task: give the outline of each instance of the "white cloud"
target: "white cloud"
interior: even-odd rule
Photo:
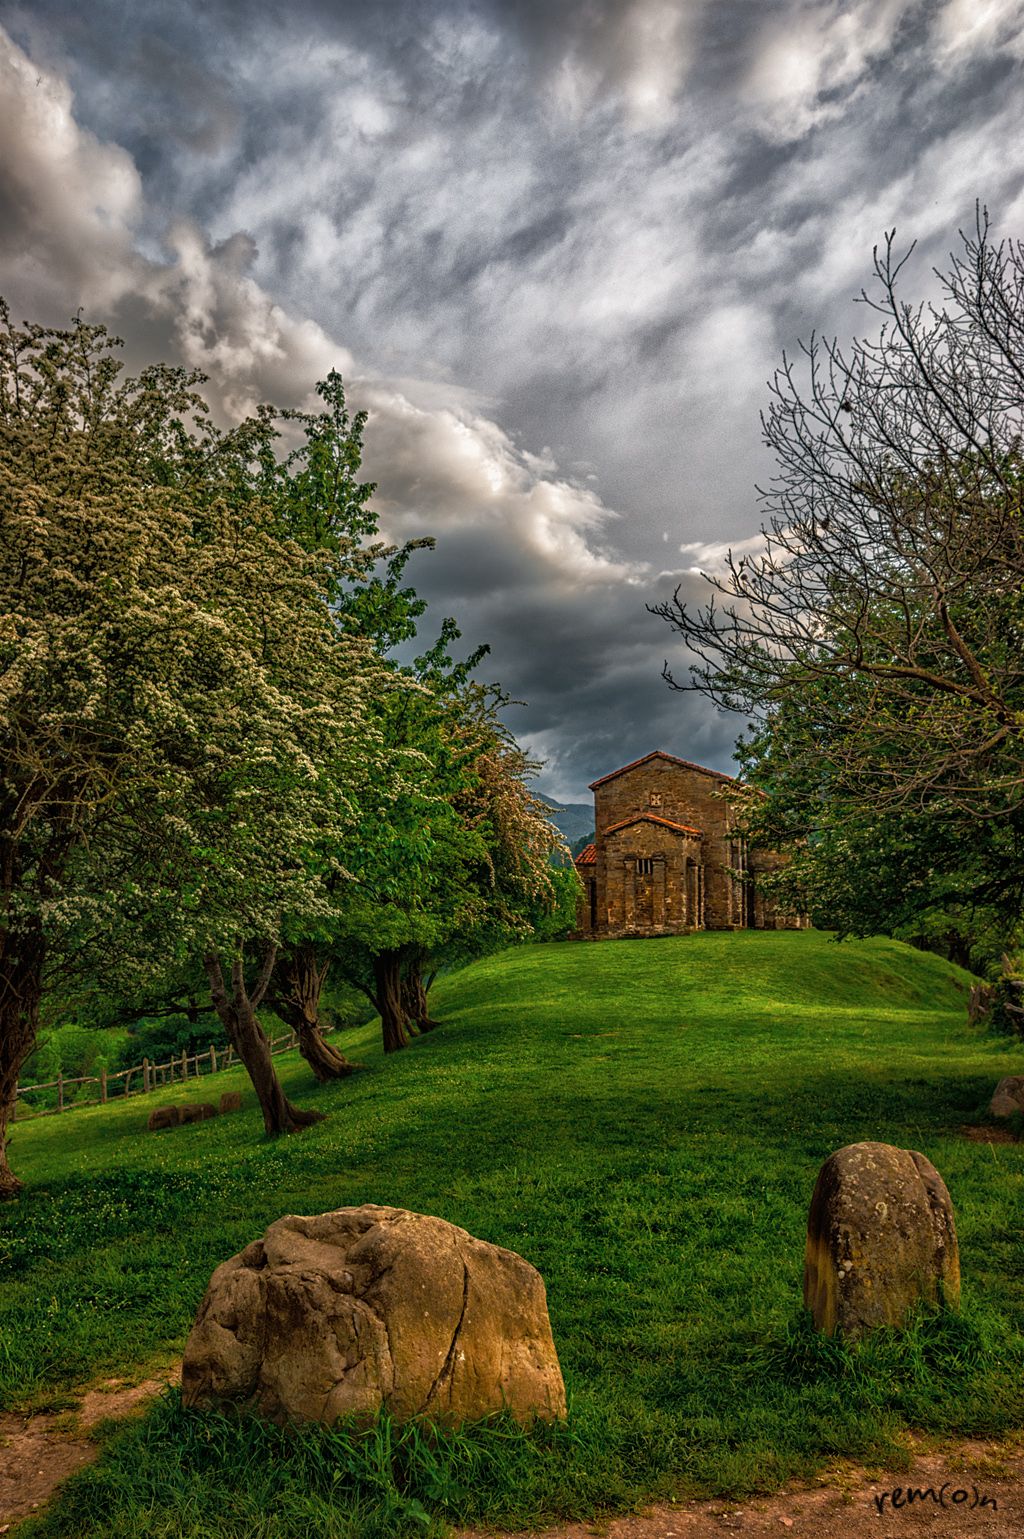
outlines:
[[[621,3],[579,9],[562,38],[555,68],[549,72],[549,91],[560,112],[577,121],[610,94],[618,96],[625,110],[625,122],[631,132],[659,131],[672,122],[679,93],[692,69],[704,0],[625,0]]]
[[[1004,49],[1008,49],[1019,58],[1024,51],[1024,17],[1018,0],[949,0],[939,8],[934,23],[933,34],[936,56],[946,69],[958,67],[969,57]]]
[[[56,296],[47,279],[51,266],[63,282],[67,276],[89,304],[110,305],[135,279],[131,234],[142,207],[141,179],[130,156],[119,146],[101,143],[74,120],[71,89],[59,75],[35,65],[0,28],[0,250],[4,263],[4,283],[32,303],[51,304]]]
[[[839,0],[806,0],[790,7],[763,27],[760,43],[742,95],[758,115],[759,126],[765,134],[781,141],[801,138],[817,125],[841,115],[852,91],[859,85],[873,61],[890,51],[899,23],[915,8],[910,0],[860,0],[856,6],[847,6]]]
[[[766,537],[760,532],[747,538],[730,542],[716,541],[683,542],[679,547],[679,551],[687,561],[686,571],[690,574],[722,575],[728,570],[727,562],[730,555],[737,564],[747,557],[756,558],[764,554],[766,547]],[[667,577],[672,574],[660,574]]]

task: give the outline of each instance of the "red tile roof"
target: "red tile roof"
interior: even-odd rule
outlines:
[[[596,864],[597,859],[596,846],[594,843],[589,843],[575,859],[575,866]]]
[[[654,759],[662,759],[684,768],[698,772],[726,783],[732,783],[735,778],[659,750],[650,753],[624,766],[601,777],[590,784],[589,788],[593,790],[609,781]]]
[[[692,826],[679,824],[652,813],[647,812],[635,815],[612,825],[603,831],[607,835],[641,821],[649,821],[676,831],[703,838],[702,831]]]

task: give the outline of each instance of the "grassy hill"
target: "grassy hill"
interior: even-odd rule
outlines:
[[[292,1098],[331,1113],[327,1121],[288,1141],[265,1142],[256,1110],[151,1136],[142,1131],[149,1108],[179,1092],[16,1126],[11,1156],[29,1188],[20,1204],[0,1212],[0,1386],[8,1404],[47,1404],[90,1378],[146,1368],[179,1352],[211,1269],[281,1215],[373,1201],[434,1213],[524,1255],[541,1269],[571,1404],[569,1427],[527,1436],[505,1427],[427,1443],[417,1435],[285,1434],[183,1413],[173,1397],[120,1439],[47,1521],[46,1534],[360,1535],[428,1532],[428,1515],[506,1523],[625,1505],[655,1495],[749,1492],[813,1470],[831,1456],[898,1459],[905,1428],[991,1436],[1024,1425],[1024,1146],[975,1144],[959,1131],[980,1118],[997,1077],[1021,1070],[1024,1050],[966,1027],[965,973],[892,941],[831,944],[820,933],[748,933],[513,949],[439,983],[432,998],[446,1026],[385,1062],[371,1026],[346,1035],[346,1051],[368,1066],[355,1080],[319,1089],[297,1057],[279,1059]],[[869,1137],[924,1151],[945,1177],[956,1207],[964,1282],[964,1310],[851,1349],[813,1336],[800,1310],[804,1224],[817,1168],[835,1147]],[[238,1075],[219,1075],[216,1090],[245,1084]]]

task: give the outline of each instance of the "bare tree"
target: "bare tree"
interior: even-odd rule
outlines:
[[[789,767],[804,766],[808,796],[842,795],[850,806],[909,811],[939,804],[951,815],[998,819],[1024,802],[1024,515],[1024,243],[992,240],[987,213],[980,211],[945,273],[937,270],[943,301],[910,305],[897,292],[910,252],[897,256],[894,231],[874,253],[875,286],[860,301],[883,320],[878,336],[845,346],[811,336],[799,368],[787,357],[774,377],[762,432],[777,461],[776,476],[760,495],[766,514],[760,553],[729,557],[723,574],[708,575],[709,601],[694,609],[675,597],[652,608],[679,633],[696,659],[685,681],[664,670],[672,687],[697,690],[721,706],[776,725]]]

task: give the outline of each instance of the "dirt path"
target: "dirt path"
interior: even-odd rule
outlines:
[[[75,1411],[21,1415],[13,1413],[0,1414],[0,1534],[6,1533],[12,1526],[46,1503],[63,1480],[98,1456],[99,1446],[88,1434],[104,1419],[126,1417],[179,1378],[180,1365],[135,1385],[120,1379],[110,1379],[84,1392]]]
[[[527,1535],[483,1534],[461,1530],[456,1539],[687,1539],[753,1539],[769,1535],[781,1539],[917,1539],[1024,1539],[1024,1438],[1014,1446],[969,1442],[938,1449],[920,1439],[910,1471],[869,1474],[861,1467],[842,1462],[830,1468],[813,1487],[794,1487],[776,1495],[742,1502],[685,1502],[613,1519],[561,1525]],[[0,1415],[0,1535],[46,1503],[64,1479],[97,1457],[100,1447],[88,1434],[102,1420],[127,1417],[177,1379],[181,1365],[132,1386],[114,1378],[87,1390],[75,1412]]]
[[[488,1539],[666,1539],[724,1539],[729,1534],[748,1539],[771,1535],[776,1539],[909,1539],[1024,1539],[1024,1447],[964,1442],[937,1452],[921,1440],[910,1471],[868,1474],[863,1468],[842,1462],[828,1471],[814,1488],[793,1488],[773,1496],[738,1502],[687,1502],[600,1522],[573,1523],[526,1534],[491,1534]],[[456,1539],[483,1539],[468,1531],[461,1531]]]

